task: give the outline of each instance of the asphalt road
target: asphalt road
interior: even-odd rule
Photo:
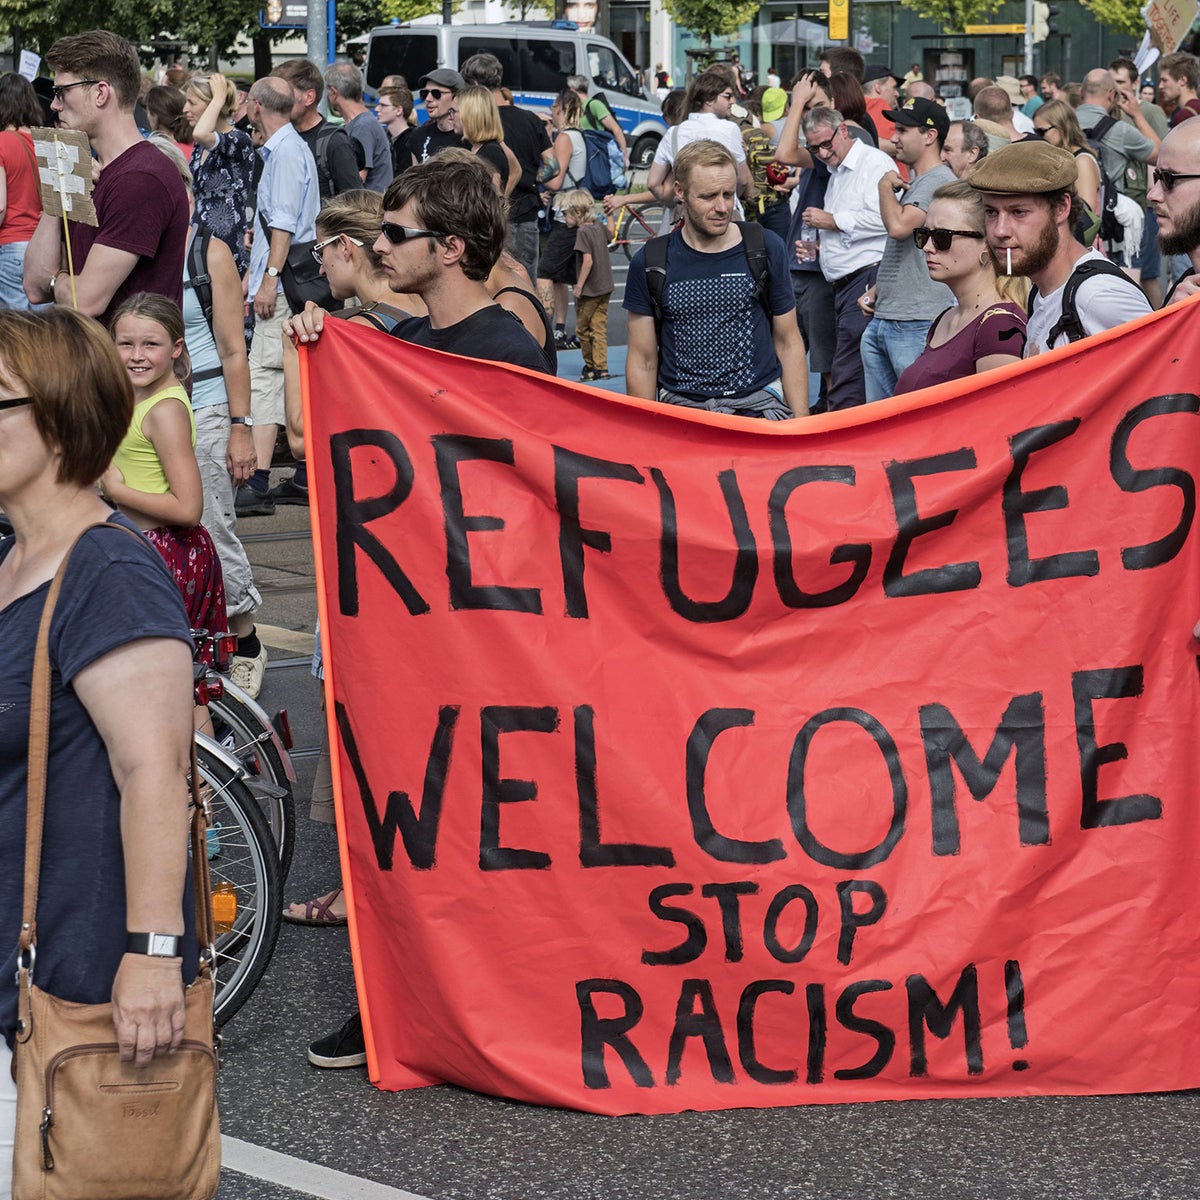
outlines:
[[[867,1104],[614,1119],[511,1103],[443,1085],[399,1094],[376,1091],[362,1069],[323,1071],[308,1066],[304,1052],[310,1040],[336,1027],[356,1005],[346,932],[286,925],[262,986],[226,1028],[220,1090],[226,1157],[219,1200],[400,1200],[405,1197],[451,1200],[878,1200],[918,1197],[933,1200],[1200,1200],[1200,1093]],[[298,837],[286,899],[305,899],[325,891],[337,865],[333,831],[306,818],[320,724],[319,692],[307,669],[316,609],[307,509],[292,507],[241,524],[265,603],[259,627],[272,653],[262,700],[269,709],[287,706],[296,740]],[[563,376],[580,369],[564,355]]]

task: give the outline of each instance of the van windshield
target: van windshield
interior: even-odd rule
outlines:
[[[438,65],[437,33],[421,33],[404,31],[391,35],[374,36],[371,40],[366,83],[368,87],[378,89],[386,75],[402,74],[413,93],[417,91],[420,78],[436,69]]]

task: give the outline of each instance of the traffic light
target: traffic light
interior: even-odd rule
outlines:
[[[1057,24],[1052,23],[1052,19],[1060,13],[1060,5],[1042,2],[1042,0],[1034,0],[1033,6],[1032,40],[1035,44],[1044,41],[1051,34],[1057,34],[1059,30]]]

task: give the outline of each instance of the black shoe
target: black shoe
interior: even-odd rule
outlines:
[[[307,1053],[308,1061],[316,1067],[331,1069],[360,1067],[366,1064],[365,1042],[360,1014],[357,1010],[346,1021],[341,1028],[314,1041],[310,1046]]]
[[[235,512],[237,516],[253,516],[272,515],[275,511],[275,500],[270,493],[259,493],[246,483],[238,487],[235,497]]]
[[[297,485],[292,477],[282,481],[268,493],[275,504],[284,504],[308,506],[309,502],[308,488]]]

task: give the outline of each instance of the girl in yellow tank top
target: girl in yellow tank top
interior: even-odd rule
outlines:
[[[180,381],[191,372],[184,341],[182,312],[174,302],[158,294],[140,293],[127,299],[115,313],[109,328],[133,386],[135,404],[132,422],[100,486],[104,495],[142,529],[159,550],[179,585],[192,627],[223,633],[227,627],[224,589],[219,559],[209,534],[199,522],[203,506],[201,477],[194,453],[195,425],[189,398]]]

